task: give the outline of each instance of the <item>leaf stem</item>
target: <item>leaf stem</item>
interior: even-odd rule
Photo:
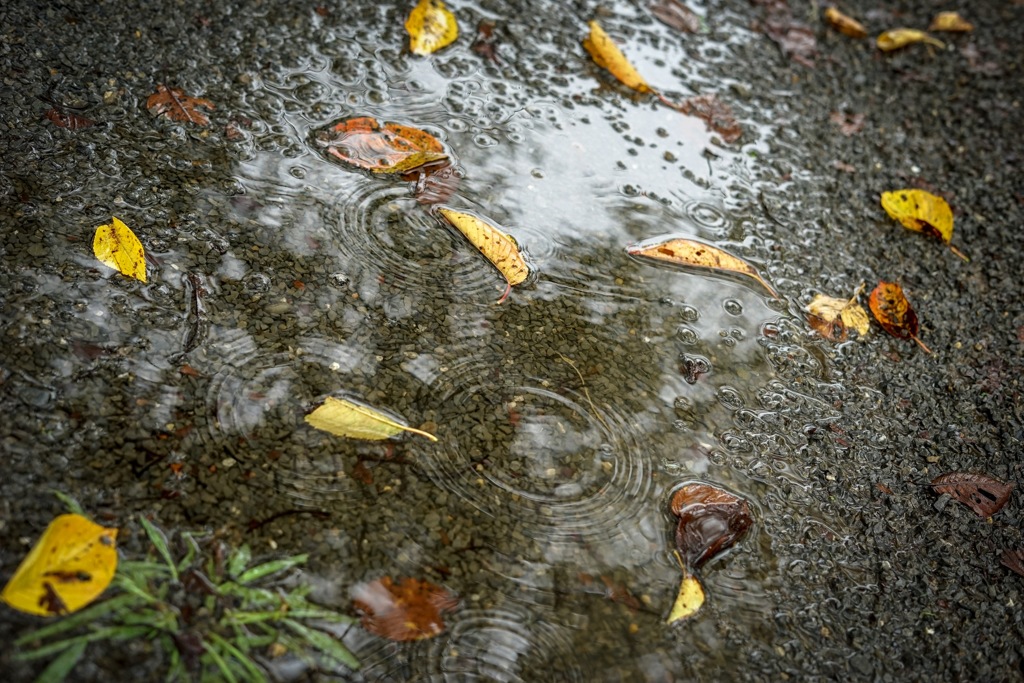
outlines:
[[[916,335],[911,335],[912,338],[926,353],[931,354],[933,353],[930,348],[923,343]]]

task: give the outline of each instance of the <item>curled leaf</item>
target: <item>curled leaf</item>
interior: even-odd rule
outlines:
[[[844,14],[834,7],[829,7],[824,10],[824,17],[827,23],[834,29],[847,36],[858,39],[862,39],[867,37],[867,31],[861,23],[854,19]]]
[[[951,472],[940,475],[931,481],[931,485],[936,492],[949,495],[956,500],[971,508],[980,517],[988,517],[999,511],[1008,501],[1014,487],[1012,483],[1007,484],[987,475],[962,472]]]
[[[376,410],[349,400],[327,397],[323,404],[305,417],[305,422],[316,428],[338,436],[369,440],[384,440],[405,431],[423,436],[436,443],[437,437],[427,432],[404,425]]]
[[[868,333],[870,325],[868,315],[864,308],[856,302],[856,295],[852,298],[847,300],[834,298],[819,293],[807,306],[807,310],[812,316],[811,324],[825,337],[833,341],[841,341],[846,339],[846,329],[853,329],[863,336]]]
[[[957,12],[950,11],[941,12],[935,16],[928,29],[929,31],[942,32],[972,32],[974,29],[974,25],[962,18]]]
[[[699,579],[693,574],[686,572],[681,582],[677,595],[666,623],[671,624],[691,617],[697,613],[705,600],[705,594]]]
[[[590,32],[583,42],[583,46],[598,66],[607,70],[617,79],[628,87],[641,93],[654,92],[613,41],[597,22],[593,20],[589,22]]]
[[[529,274],[529,268],[519,249],[517,242],[512,236],[476,215],[457,211],[442,206],[438,211],[443,218],[465,236],[499,271],[507,280],[507,288],[498,303],[503,302],[510,292],[512,287],[523,282]]]
[[[626,249],[629,254],[667,262],[686,267],[710,270],[714,272],[740,274],[753,278],[766,288],[774,298],[779,298],[777,293],[749,263],[718,248],[696,240],[677,238],[646,244],[631,245]]]
[[[31,614],[45,616],[69,614],[78,611],[96,599],[111,583],[117,567],[117,552],[115,546],[118,529],[103,527],[78,514],[65,514],[54,519],[24,559],[0,595],[1,600],[17,610]]]
[[[174,87],[169,88],[162,84],[158,84],[156,92],[147,97],[146,108],[157,115],[164,115],[172,120],[192,123],[203,126],[209,125],[209,117],[199,109],[200,106],[213,111],[215,105],[208,99],[189,96],[182,89]]]
[[[418,55],[428,55],[454,42],[458,36],[458,28],[456,18],[446,7],[442,0],[420,0],[410,13],[405,23],[405,27],[410,37],[410,51]]]
[[[442,143],[431,134],[414,127],[391,122],[382,123],[371,117],[355,117],[339,121],[317,131],[314,140],[329,157],[348,165],[382,174],[401,174],[429,166],[439,166],[447,162],[448,156]]]
[[[879,35],[876,42],[878,48],[884,51],[891,51],[916,43],[925,43],[940,48],[944,48],[946,44],[917,29],[901,28],[887,31]]]
[[[394,641],[420,640],[437,636],[444,631],[443,613],[454,610],[458,606],[459,598],[440,586],[407,576],[396,583],[388,577],[355,586],[351,591],[355,607],[363,613],[362,624],[369,632]]]
[[[869,307],[879,323],[889,334],[902,339],[913,339],[927,354],[932,352],[918,337],[919,327],[917,316],[898,283],[881,281],[871,293],[869,297]]]
[[[144,248],[137,237],[126,224],[116,217],[112,217],[112,223],[98,226],[94,235],[93,248],[95,257],[103,263],[127,276],[137,279],[143,282],[147,282],[145,255]]]
[[[734,545],[748,530],[753,523],[749,507],[746,501],[725,490],[704,483],[696,483],[683,486],[675,492],[671,500],[671,510],[679,519],[676,532],[676,544],[685,569],[690,571],[698,569],[715,556]]]

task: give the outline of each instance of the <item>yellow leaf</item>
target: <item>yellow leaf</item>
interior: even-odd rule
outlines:
[[[0,595],[1,599],[13,608],[26,613],[44,616],[73,613],[88,605],[108,587],[114,576],[118,560],[115,545],[118,529],[103,527],[78,514],[65,514],[54,519],[23,561]]]
[[[706,600],[703,588],[695,575],[686,573],[682,579],[678,593],[666,623],[671,624],[681,620],[689,618],[696,614]]]
[[[834,7],[827,7],[824,12],[824,18],[834,29],[850,37],[861,39],[867,37],[867,31],[861,23],[850,17],[844,14]]]
[[[879,49],[886,51],[890,51],[898,49],[910,44],[922,42],[940,48],[945,48],[944,43],[930,36],[925,32],[915,29],[902,28],[887,31],[879,35],[876,42]]]
[[[316,428],[338,436],[369,440],[382,440],[403,432],[409,432],[423,436],[435,442],[438,440],[434,435],[402,424],[378,411],[345,399],[327,397],[324,403],[304,418],[306,422]]]
[[[654,92],[612,40],[596,21],[589,21],[590,32],[588,36],[583,42],[584,47],[598,65],[607,70],[620,81],[629,87],[641,93]]]
[[[145,256],[144,248],[138,238],[120,219],[113,217],[112,223],[99,226],[96,230],[94,237],[93,247],[96,258],[106,265],[117,270],[123,274],[147,283]]]
[[[630,254],[669,262],[677,265],[745,275],[755,279],[767,289],[773,297],[779,298],[778,294],[751,265],[725,251],[696,240],[677,238],[653,244],[649,246],[634,245],[626,249]]]
[[[428,55],[452,43],[458,36],[458,27],[455,17],[446,7],[442,0],[420,0],[410,13],[405,23],[405,27],[410,36],[410,49],[414,54],[423,55]]]
[[[856,297],[846,300],[819,294],[807,306],[808,312],[825,322],[827,326],[824,330],[815,326],[824,336],[835,341],[845,338],[844,329],[853,329],[863,336],[868,333],[870,326],[870,320],[866,310],[856,302]],[[841,324],[836,331],[836,323],[837,319]],[[834,338],[835,334],[839,335],[840,339]]]
[[[954,218],[948,203],[942,198],[925,191],[917,189],[903,189],[890,192],[884,192],[881,196],[881,204],[888,214],[908,229],[938,238],[948,245],[954,253],[966,261],[967,257],[950,244],[952,238]]]
[[[522,283],[529,275],[529,267],[521,254],[514,238],[493,225],[474,215],[442,207],[437,210],[444,219],[463,234],[501,273],[508,282],[505,292],[498,303],[502,302],[508,295],[512,286]]]
[[[948,11],[946,12],[940,12],[933,20],[928,30],[933,31],[956,32],[970,32],[974,30],[974,25],[962,18],[957,12]]]

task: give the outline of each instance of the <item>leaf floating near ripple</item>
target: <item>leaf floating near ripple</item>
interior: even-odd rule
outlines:
[[[987,475],[962,472],[951,472],[940,475],[931,481],[931,485],[936,492],[949,495],[956,500],[971,508],[980,517],[988,517],[999,511],[1008,501],[1014,487],[1012,483],[1007,484]]]
[[[510,293],[511,287],[523,283],[529,274],[529,268],[521,253],[514,237],[488,222],[472,214],[457,211],[442,206],[438,211],[445,220],[463,234],[499,271],[507,280],[507,288],[497,303],[502,303]]]
[[[151,94],[147,99],[146,105],[147,109],[157,115],[164,115],[171,120],[192,123],[202,126],[209,125],[209,117],[198,108],[203,107],[210,110],[216,109],[214,103],[207,99],[189,96],[180,88],[173,87],[169,88],[162,84],[158,84],[156,93]]]
[[[704,269],[720,272],[745,275],[756,280],[776,299],[780,298],[775,289],[747,262],[725,251],[702,242],[690,239],[676,238],[646,246],[639,244],[627,247],[627,252],[632,255],[663,261],[685,267]]]
[[[384,440],[405,431],[423,436],[435,442],[439,441],[437,437],[427,432],[404,425],[378,411],[346,399],[327,397],[323,404],[305,417],[305,421],[315,428],[328,432],[337,436],[368,440]]]
[[[444,632],[443,614],[455,609],[459,603],[458,597],[442,587],[416,578],[406,577],[396,582],[386,576],[375,581],[359,584],[352,589],[353,605],[363,614],[362,622],[367,631],[388,639],[400,642],[432,638]]]
[[[458,28],[456,19],[453,13],[449,11],[441,0],[420,0],[410,13],[405,23],[405,27],[410,37],[410,51],[417,55],[426,56],[454,42],[458,36]]]
[[[112,217],[112,223],[98,226],[94,235],[93,246],[94,255],[101,262],[125,275],[139,280],[143,282],[147,282],[145,251],[140,241],[128,226],[116,217]]]
[[[402,174],[429,166],[440,166],[449,159],[442,142],[429,133],[417,128],[392,122],[380,122],[372,117],[361,116],[342,120],[317,131],[315,139],[324,154],[345,164],[380,174]]]

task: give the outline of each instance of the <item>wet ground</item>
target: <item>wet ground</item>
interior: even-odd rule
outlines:
[[[443,584],[463,599],[443,636],[411,644],[393,644],[353,628],[344,639],[364,664],[361,673],[307,673],[322,680],[670,681],[681,680],[1021,680],[1024,580],[999,564],[1002,550],[1024,547],[1018,498],[987,520],[924,485],[942,471],[971,471],[1021,481],[1024,209],[1020,129],[1024,76],[1022,3],[853,2],[842,7],[877,32],[902,25],[924,29],[937,10],[960,9],[977,27],[939,49],[917,45],[891,55],[826,29],[811,3],[694,2],[704,32],[686,35],[653,19],[644,3],[452,3],[463,32],[458,43],[426,59],[403,51],[405,4],[235,3],[12,3],[0,10],[3,109],[0,411],[3,464],[0,569],[5,580],[61,504],[48,491],[65,490],[104,523],[125,526],[124,548],[138,552],[132,517],[143,513],[169,529],[210,529],[267,557],[308,551],[315,599],[346,610],[352,585],[383,576],[415,576]],[[356,114],[420,126],[440,137],[457,158],[449,203],[507,225],[528,254],[535,275],[497,306],[504,284],[496,271],[417,202],[411,183],[352,172],[324,159],[311,141],[317,127]],[[757,519],[748,537],[703,572],[709,601],[695,619],[664,625],[680,575],[673,556],[669,492],[687,481],[708,481],[747,498]],[[801,309],[818,292],[841,297],[880,280],[899,280],[917,311],[930,354],[875,327],[867,338],[833,344],[810,330]],[[591,63],[579,42],[597,16],[644,75],[671,99],[711,93],[732,106],[745,132],[727,145],[701,121],[624,90]],[[784,297],[775,301],[753,282],[674,270],[629,257],[626,245],[663,234],[705,239],[754,263]],[[438,444],[407,436],[390,445],[345,441],[307,428],[301,418],[328,395],[355,397],[438,435]],[[957,218],[953,241],[971,261],[885,217],[878,195],[899,187],[923,187],[948,197]],[[151,256],[148,285],[122,277],[94,260],[92,232],[114,214],[134,228]],[[208,127],[171,122],[147,112],[146,99],[161,82],[214,102]],[[76,680],[109,680],[114,670],[149,677],[144,650],[94,647]],[[53,103],[98,124],[73,131],[43,117]],[[493,21],[497,61],[471,48],[480,21]],[[5,608],[0,631],[7,641],[38,623]],[[794,20],[811,27],[816,53],[789,31]],[[33,675],[5,653],[2,664],[19,681]]]

